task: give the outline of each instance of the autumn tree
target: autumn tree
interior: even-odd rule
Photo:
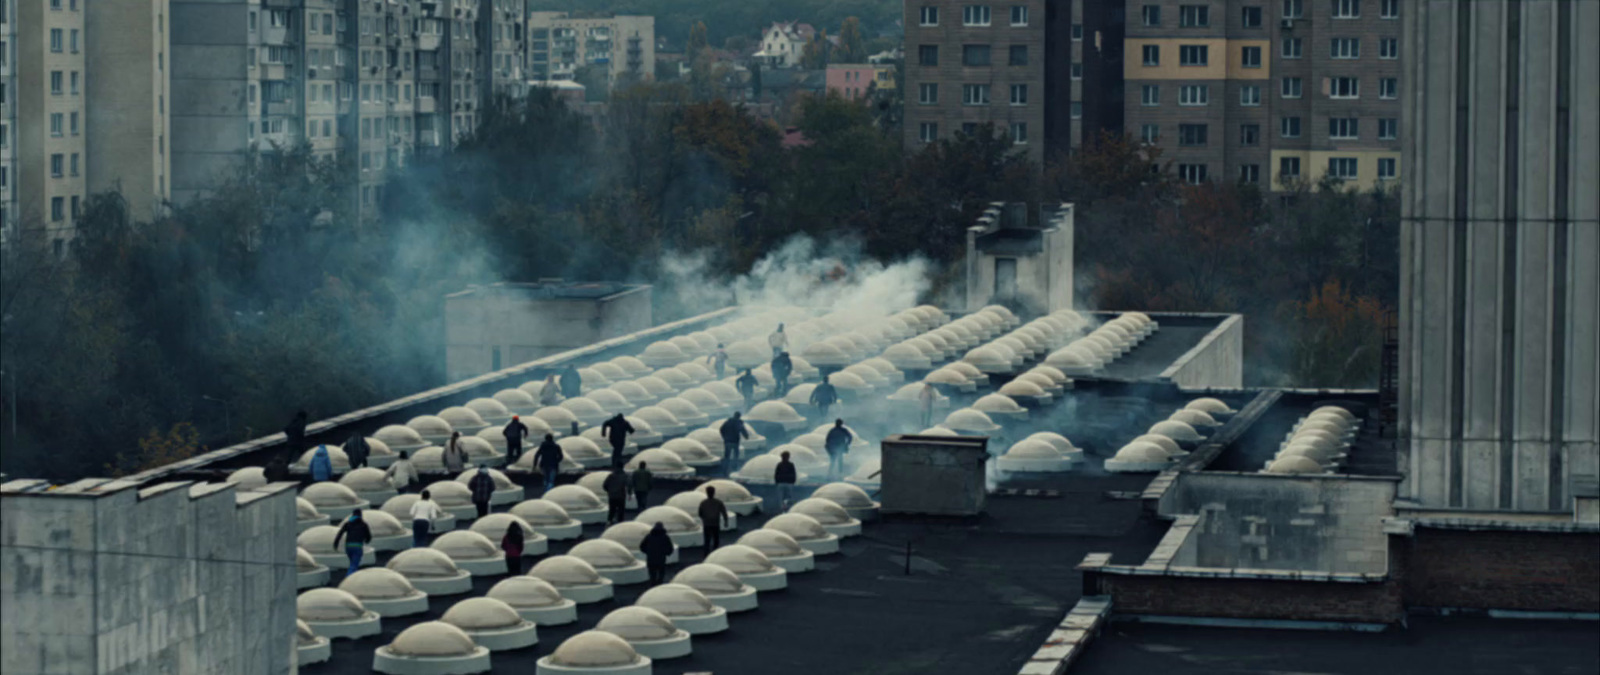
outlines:
[[[695,23],[690,30],[685,50],[685,56],[691,63],[708,47],[707,28],[704,22],[700,21]]]
[[[846,18],[842,23],[839,35],[840,40],[839,51],[835,60],[844,63],[865,63],[868,55],[864,45],[859,18],[852,16]]]
[[[831,45],[827,38],[826,30],[824,29],[816,32],[810,41],[804,46],[801,58],[801,64],[804,69],[814,70],[826,68],[829,60]]]

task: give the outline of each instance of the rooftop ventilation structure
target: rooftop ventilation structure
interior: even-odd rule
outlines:
[[[703,493],[709,488],[715,488],[717,498],[722,501],[731,513],[743,516],[749,516],[762,510],[763,498],[753,494],[744,486],[734,481],[723,479],[714,479],[695,487],[695,491]]]
[[[296,504],[297,529],[302,533],[315,527],[328,525],[331,521],[331,517],[322,512],[311,502],[302,497],[297,497]]]
[[[615,542],[625,547],[636,560],[644,561],[646,557],[640,549],[643,538],[648,534],[652,526],[634,521],[625,521],[610,526],[601,534],[601,538]],[[673,550],[667,557],[667,564],[676,564],[679,559],[678,549],[675,544]]]
[[[676,508],[691,516],[704,527],[697,514],[700,503],[706,499],[705,493],[697,490],[690,490],[677,493],[668,498],[663,505]],[[719,527],[723,531],[732,531],[738,529],[738,515],[729,509],[727,523]]]
[[[496,506],[516,503],[523,500],[524,492],[522,487],[510,479],[506,474],[499,470],[491,468],[486,470],[494,482],[494,487],[490,501],[491,505]],[[470,481],[481,469],[474,467],[464,471],[456,477],[455,481],[461,484],[470,486]]]
[[[823,526],[825,531],[843,537],[858,536],[861,531],[861,521],[850,516],[843,506],[831,500],[815,497],[811,497],[797,502],[790,507],[790,512],[810,516]]]
[[[915,436],[897,435],[883,439],[881,509],[884,514],[899,513],[965,517],[980,514],[986,506],[987,492],[986,486],[987,438]],[[973,428],[982,423],[997,428],[983,413],[968,408],[951,413],[945,425],[961,430],[980,431]],[[830,531],[843,527],[847,532],[850,526],[834,524]],[[852,527],[859,533],[859,520]],[[830,523],[823,521],[822,526],[829,527]]]
[[[676,626],[670,619],[660,612],[647,606],[635,605],[612,610],[596,624],[596,630],[604,631],[622,637],[639,655],[655,660],[687,657],[692,651],[692,638],[688,632]]]
[[[692,635],[702,635],[722,632],[728,629],[727,611],[711,602],[703,593],[689,586],[675,583],[659,585],[646,591],[636,600],[635,605],[652,609],[667,617],[678,628]]]
[[[816,555],[825,555],[838,553],[840,536],[827,531],[817,519],[809,515],[791,512],[775,516],[767,521],[762,528],[779,531],[794,539],[800,546]]]
[[[442,445],[448,441],[454,429],[447,421],[440,417],[428,415],[414,417],[405,424],[425,441],[434,445]]]
[[[499,546],[497,541],[492,541],[482,534],[469,530],[457,530],[445,533],[434,539],[430,547],[447,555],[456,566],[474,576],[487,576],[504,574],[506,568],[504,552]]]
[[[630,550],[622,544],[605,538],[582,541],[571,548],[567,555],[581,559],[588,563],[601,575],[617,585],[628,585],[648,582],[648,572],[644,563],[636,558]]]
[[[735,573],[720,565],[709,563],[702,563],[686,567],[673,577],[672,583],[686,585],[698,591],[714,604],[730,613],[737,613],[756,609],[758,605],[757,590],[742,581]]]
[[[534,557],[544,555],[548,550],[548,539],[531,524],[514,513],[492,513],[475,520],[469,528],[470,532],[478,534],[497,546],[511,527],[521,527],[524,537],[523,557]]]
[[[651,675],[653,660],[639,654],[624,640],[613,633],[597,630],[591,630],[576,635],[563,642],[553,653],[538,660],[536,667],[536,675]]]
[[[460,628],[442,621],[431,621],[416,624],[399,633],[392,642],[375,650],[371,670],[388,675],[465,675],[490,671],[490,649],[477,644]]]
[[[435,481],[427,485],[423,490],[430,493],[431,500],[435,502],[442,510],[454,516],[458,520],[469,520],[476,517],[476,508],[471,501],[471,491],[467,486],[453,480]]]
[[[350,593],[341,590],[328,588],[318,588],[302,592],[296,599],[296,614],[298,619],[306,624],[315,635],[330,639],[355,639],[381,633],[379,614],[365,607],[360,600]]]
[[[685,548],[699,547],[703,545],[703,526],[691,515],[676,507],[661,505],[645,509],[635,517],[635,521],[648,526],[652,526],[658,523],[663,525],[674,545]]]
[[[561,541],[579,538],[582,534],[582,523],[571,517],[560,504],[546,499],[533,499],[520,502],[509,510],[510,515],[520,518],[530,526],[534,531],[550,540]]]
[[[289,465],[289,470],[291,474],[303,475],[309,473],[309,465],[317,450],[324,449],[328,452],[332,473],[336,475],[349,471],[350,467],[348,457],[340,447],[331,445],[319,445],[307,450],[294,462]]]
[[[1163,471],[1171,465],[1172,459],[1160,446],[1148,442],[1134,441],[1122,447],[1112,458],[1105,461],[1104,468],[1107,472],[1120,473],[1150,473]]]
[[[778,530],[762,528],[747,533],[738,540],[738,544],[761,552],[771,564],[787,573],[801,573],[815,569],[814,554],[804,548],[790,536]]]
[[[389,515],[406,523],[411,523],[410,509],[420,497],[420,494],[400,494],[382,503],[381,510]],[[431,521],[431,531],[435,533],[449,531],[455,528],[457,520],[454,514],[446,511],[441,507],[441,517]]]
[[[542,579],[524,575],[509,577],[499,582],[488,591],[485,597],[496,599],[512,607],[524,619],[543,626],[566,625],[577,621],[576,603],[562,596],[556,588]]]
[[[399,552],[386,563],[385,567],[402,575],[417,589],[431,596],[453,595],[472,591],[471,573],[459,568],[447,553],[431,548],[415,548]]]
[[[364,606],[385,618],[391,618],[419,614],[427,611],[429,595],[418,589],[404,576],[387,568],[376,567],[359,570],[342,581],[338,588],[360,599]]]
[[[317,635],[305,621],[297,619],[296,624],[296,663],[300,666],[306,666],[328,661],[331,657],[331,642],[328,638]]]
[[[631,472],[637,471],[640,464],[645,464],[650,472],[657,478],[663,479],[684,480],[692,478],[696,475],[696,469],[686,464],[681,457],[671,450],[663,448],[652,448],[641,452],[625,465],[624,470]]]
[[[302,590],[326,585],[329,579],[330,568],[319,562],[306,549],[296,546],[297,590]]]
[[[533,646],[539,642],[536,625],[524,617],[514,608],[503,601],[490,597],[474,597],[459,601],[441,616],[440,621],[460,629],[476,644],[493,652],[521,649]]]
[[[352,470],[340,477],[337,482],[353,491],[361,499],[366,501],[370,504],[379,504],[395,496],[397,493],[384,470],[370,467],[360,467]]]
[[[296,542],[297,546],[311,554],[317,563],[333,569],[346,569],[348,565],[348,558],[343,549],[342,542],[339,548],[333,547],[338,528],[331,525],[320,525],[308,529],[298,535]],[[372,548],[369,544],[364,549],[361,566],[371,566],[375,558]]]
[[[609,599],[614,595],[613,582],[598,573],[593,566],[583,559],[568,555],[560,555],[543,559],[529,571],[528,575],[545,581],[557,589],[562,596],[580,604],[588,604]]]

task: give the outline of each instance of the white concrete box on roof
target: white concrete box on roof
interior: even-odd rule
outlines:
[[[297,591],[326,585],[329,579],[330,567],[317,561],[315,557],[303,548],[297,547],[296,552],[297,582]]]
[[[400,617],[426,612],[429,606],[427,593],[418,589],[404,576],[388,568],[375,567],[360,570],[344,579],[339,585],[339,590],[347,592],[361,600],[364,606],[386,618]]]
[[[684,568],[673,577],[672,583],[686,585],[698,591],[714,604],[730,613],[737,613],[756,609],[759,603],[756,589],[742,581],[735,573],[720,565],[708,563],[701,563]]]
[[[375,650],[371,670],[388,675],[469,675],[490,671],[490,649],[475,643],[462,629],[441,621],[431,621],[416,624],[399,633],[392,642]]]
[[[524,575],[509,577],[497,583],[486,593],[486,597],[497,599],[511,606],[525,619],[533,622],[537,625],[549,626],[570,624],[577,621],[576,603],[562,596],[556,588],[542,579]]]
[[[530,525],[534,531],[551,540],[560,541],[579,538],[582,533],[582,523],[571,517],[561,505],[546,499],[533,499],[520,502],[512,507],[509,513],[522,519]]]
[[[637,559],[627,547],[617,542],[603,538],[582,541],[571,548],[568,555],[581,559],[590,564],[597,572],[617,585],[627,585],[648,582],[648,572],[644,563]]]
[[[333,569],[347,569],[349,560],[344,551],[344,542],[340,541],[340,546],[334,546],[338,528],[331,525],[321,525],[305,530],[299,534],[296,541],[297,545],[311,554],[317,563]],[[360,564],[364,566],[372,565],[375,558],[372,547],[368,545],[363,548],[363,554]]]
[[[599,574],[597,570],[583,559],[568,555],[560,555],[547,558],[534,566],[527,574],[545,581],[557,589],[562,596],[580,604],[588,604],[609,599],[614,595],[614,586],[612,581]]]
[[[398,553],[387,562],[385,567],[402,575],[416,588],[432,596],[450,595],[470,592],[472,588],[471,574],[459,568],[446,553],[432,548],[412,548]]]
[[[666,616],[677,627],[692,635],[702,635],[722,632],[728,630],[727,610],[716,605],[701,592],[689,586],[675,583],[659,585],[644,592],[636,601],[636,605],[653,609]]]
[[[816,555],[824,555],[838,553],[840,536],[827,531],[813,516],[792,512],[774,516],[764,524],[763,529],[773,529],[784,533],[792,538],[802,547]]]
[[[639,654],[622,638],[612,633],[598,630],[591,630],[576,635],[563,642],[553,653],[538,660],[536,667],[536,675],[651,675],[653,661],[648,657]]]
[[[526,619],[513,607],[501,600],[490,597],[474,597],[462,600],[453,605],[441,616],[440,621],[458,627],[477,644],[493,652],[521,649],[538,644],[537,624]]]
[[[647,606],[635,605],[612,610],[596,624],[596,629],[614,634],[624,639],[640,655],[656,660],[660,660],[688,656],[692,650],[692,638],[688,632],[678,627],[667,617],[660,612]]]
[[[296,616],[300,621],[304,621],[315,634],[330,639],[354,639],[378,634],[381,630],[379,614],[366,608],[357,597],[340,589],[316,588],[301,593],[296,600]]]
[[[543,555],[548,551],[548,539],[529,523],[514,513],[491,513],[476,520],[470,526],[469,531],[481,535],[492,543],[498,545],[511,527],[521,528],[523,535],[523,557],[535,557]]]

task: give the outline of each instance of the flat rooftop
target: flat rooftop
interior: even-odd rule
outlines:
[[[1452,675],[1590,675],[1600,670],[1600,646],[1594,622],[1489,619],[1466,617],[1411,617],[1407,629],[1373,633],[1232,628],[1120,623],[1109,624],[1071,669],[1072,675],[1123,675],[1131,673],[1160,673],[1164,675],[1367,675],[1391,673],[1448,673]]]
[[[558,280],[546,280],[534,282],[505,282],[473,287],[446,296],[453,299],[458,299],[476,296],[499,295],[513,295],[521,297],[539,299],[598,299],[620,294],[626,292],[649,288],[649,285],[612,282],[578,282]]]

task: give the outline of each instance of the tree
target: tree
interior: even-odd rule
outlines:
[[[838,61],[845,63],[865,63],[868,55],[865,48],[861,31],[860,19],[852,15],[843,21],[839,35],[840,39]]]
[[[707,29],[704,21],[695,23],[689,32],[685,53],[686,58],[692,63],[696,61],[698,57],[708,46]]]
[[[801,58],[802,67],[809,70],[825,69],[829,61],[829,54],[831,46],[827,39],[825,28],[814,34],[812,39],[804,46]]]

